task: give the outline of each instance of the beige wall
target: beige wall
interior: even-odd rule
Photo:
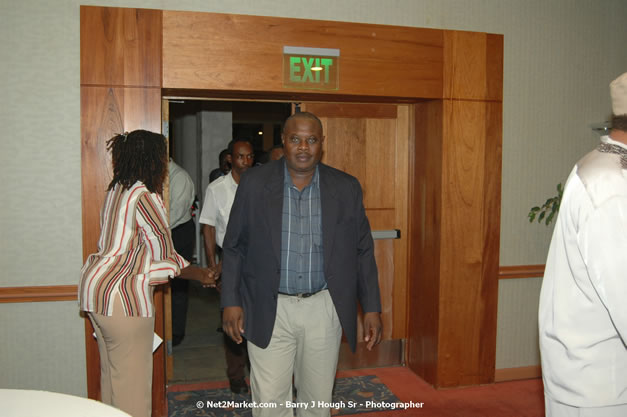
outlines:
[[[538,345],[539,336],[537,323],[540,289],[543,278],[527,278],[523,279],[504,279],[499,282],[498,302],[497,335],[496,369],[536,366],[540,364],[540,355]]]
[[[605,120],[610,110],[607,84],[627,67],[627,54],[623,53],[627,39],[627,3],[623,0],[472,0],[315,0],[308,2],[257,0],[235,0],[121,1],[103,0],[81,4],[222,12],[479,31],[505,34],[503,171],[501,265],[544,263],[551,229],[526,222],[526,210],[552,194],[555,184],[565,179],[574,161],[596,143],[588,124]],[[79,0],[0,0],[0,100],[0,197],[0,286],[75,284],[82,261],[81,248],[79,54]],[[50,389],[82,395],[86,394],[81,322],[71,303],[47,303],[39,305],[0,305],[0,327],[11,330],[10,344],[3,332],[0,344],[0,387],[24,387]],[[514,299],[525,300],[520,307],[532,317],[537,306],[529,302],[537,296],[537,284],[532,281],[509,293]],[[506,340],[518,311],[499,308],[499,327],[499,341]],[[529,360],[498,353],[500,367],[516,366]],[[57,379],[42,378],[42,369]],[[45,355],[42,346],[50,346]]]
[[[85,382],[86,378],[84,349],[80,350],[79,345],[83,347],[84,333],[84,323],[79,318],[79,313],[75,302],[41,302],[32,304],[20,303],[1,305],[0,313],[0,388],[35,389],[65,392],[82,395],[86,394]]]

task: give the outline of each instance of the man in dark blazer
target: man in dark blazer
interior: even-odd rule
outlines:
[[[364,340],[369,350],[381,340],[380,298],[373,242],[362,199],[362,191],[357,179],[343,172],[320,163],[324,138],[320,120],[312,113],[296,113],[286,120],[282,136],[285,158],[249,170],[241,179],[232,208],[223,247],[222,294],[223,330],[238,343],[247,337],[251,368],[251,386],[253,401],[277,404],[275,409],[253,408],[253,416],[292,416],[292,374],[297,392],[299,415],[328,416],[341,338],[342,328],[353,352],[356,346],[358,300],[364,313]]]

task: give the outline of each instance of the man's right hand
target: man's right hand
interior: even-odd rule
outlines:
[[[244,317],[243,308],[236,306],[232,306],[230,307],[225,307],[223,311],[223,322],[222,327],[224,332],[232,339],[238,344],[242,343],[243,339],[241,335],[244,333]]]
[[[222,271],[222,262],[220,262],[217,264],[212,266],[208,266],[212,273],[212,275],[215,279],[217,281],[220,279]]]

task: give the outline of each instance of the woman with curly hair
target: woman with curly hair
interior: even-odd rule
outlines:
[[[136,417],[149,417],[151,413],[152,354],[154,320],[153,289],[158,284],[166,283],[169,278],[194,279],[209,287],[216,286],[212,270],[192,266],[174,250],[165,209],[161,195],[167,172],[167,151],[165,139],[162,135],[144,130],[136,130],[129,133],[117,135],[106,143],[112,157],[113,175],[101,213],[101,233],[98,244],[98,252],[89,256],[82,269],[79,287],[80,308],[88,314],[96,332],[101,364],[101,394],[103,402],[114,406]]]

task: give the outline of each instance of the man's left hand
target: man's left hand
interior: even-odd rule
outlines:
[[[364,341],[367,342],[367,346],[366,346],[369,351],[376,345],[381,341],[382,333],[382,324],[379,312],[369,312],[364,314],[363,327],[364,325]]]

